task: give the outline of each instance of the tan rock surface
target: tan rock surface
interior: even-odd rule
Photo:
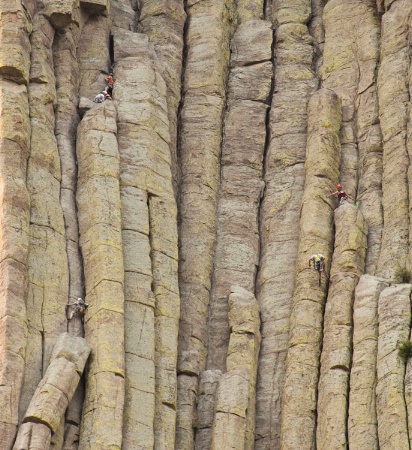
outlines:
[[[313,449],[315,436],[316,402],[319,363],[322,335],[323,309],[326,298],[326,279],[319,287],[317,274],[312,269],[308,269],[308,261],[313,253],[321,253],[326,257],[325,271],[329,273],[333,242],[333,209],[325,198],[326,193],[337,183],[340,163],[340,143],[338,137],[341,121],[341,104],[336,94],[331,91],[322,89],[313,95],[308,106],[308,136],[305,169],[306,178],[301,211],[299,245],[296,273],[296,281],[292,312],[290,320],[290,330],[283,398],[282,415],[281,446],[282,450]]]
[[[409,19],[412,9],[412,4],[404,0],[392,2],[391,9],[382,16],[382,43],[380,53],[380,62],[377,83],[379,102],[379,116],[383,139],[383,172],[382,187],[383,191],[382,200],[384,223],[382,238],[382,250],[379,257],[377,275],[395,279],[395,274],[398,270],[410,265],[407,259],[409,255],[409,218],[410,212],[408,206],[409,190],[408,186],[409,146],[407,139],[407,123],[409,115],[407,106],[410,96],[410,89],[405,80],[410,69],[410,63],[408,53],[410,36]]]
[[[378,337],[378,301],[381,291],[389,285],[384,280],[367,275],[362,275],[355,291],[353,318],[353,348],[352,365],[350,373],[349,405],[348,416],[348,434],[349,448],[366,448],[375,450],[379,448],[377,429],[376,403],[375,396]]]
[[[29,284],[27,303],[28,327],[29,333],[25,361],[24,387],[20,403],[21,414],[25,412],[37,386],[45,374],[56,339],[66,328],[65,304],[68,298],[68,264],[66,250],[64,221],[60,201],[61,165],[55,135],[55,119],[54,108],[56,101],[56,82],[54,73],[52,48],[55,31],[47,19],[41,14],[35,14],[31,39],[32,49],[31,53],[32,63],[30,74],[29,93],[31,129],[31,150],[28,162],[27,185],[31,199],[30,220]]]
[[[320,365],[320,374],[318,387],[316,448],[320,450],[330,450],[347,448],[347,421],[349,377],[351,367],[352,339],[353,328],[352,323],[353,300],[356,286],[360,276],[364,273],[367,242],[367,226],[363,215],[359,209],[347,202],[335,210],[334,216],[335,230],[335,245],[330,274],[328,295],[325,308],[323,332],[323,344]]]
[[[73,396],[90,353],[90,348],[83,338],[73,337],[67,333],[63,333],[58,338],[51,357],[49,365],[42,380],[37,388],[25,414],[13,450],[49,449],[51,434],[57,431],[66,409]],[[43,429],[46,425],[47,430]]]
[[[167,95],[170,143],[171,161],[174,186],[177,196],[177,188],[179,168],[177,158],[177,116],[181,92],[181,85],[183,54],[183,30],[186,18],[186,14],[183,0],[141,0],[140,4],[139,29],[149,37],[149,41],[153,44],[157,55],[162,76],[167,86]]]
[[[334,90],[342,100],[343,121],[341,131],[342,158],[340,180],[347,192],[354,197],[358,196],[361,201],[361,208],[369,227],[367,265],[367,272],[374,275],[379,254],[383,221],[380,200],[381,196],[382,170],[381,160],[382,156],[381,135],[378,119],[378,103],[375,79],[379,50],[380,24],[373,4],[360,0],[348,2],[329,0],[326,5],[323,14],[323,22],[325,30],[325,42],[323,52],[323,65],[321,70],[322,86]]]
[[[257,287],[257,297],[261,307],[262,336],[257,393],[256,450],[280,449],[280,437],[282,394],[286,365],[286,356],[289,331],[289,321],[294,289],[294,269],[298,250],[299,220],[304,181],[304,168],[307,126],[307,102],[319,84],[312,69],[314,53],[313,48],[313,40],[308,31],[307,22],[312,2],[305,0],[297,2],[266,2],[266,6],[272,6],[272,19],[276,28],[274,47],[274,91],[272,97],[268,128],[268,146],[265,158],[265,189],[260,211],[260,227],[261,251]]]
[[[264,102],[270,94],[272,72],[270,63],[265,65],[271,58],[272,31],[270,21],[246,21],[239,26],[232,40],[231,70],[229,80],[228,108],[224,120],[225,124],[221,160],[221,177],[217,213],[217,229],[214,267],[210,299],[208,343],[209,348],[207,366],[210,369],[226,370],[226,359],[230,333],[228,314],[228,298],[232,285],[238,285],[249,291],[254,291],[257,266],[259,262],[259,250],[258,210],[264,185],[262,180],[263,172],[262,166],[266,137],[266,124],[267,106]],[[232,71],[242,68],[242,89],[239,88],[239,79]],[[256,72],[255,59],[259,66],[259,77]],[[258,82],[260,87],[259,91],[254,90]]]
[[[231,331],[227,357],[227,372],[219,378],[216,396],[215,415],[210,446],[206,444],[203,448],[220,449],[224,448],[233,449],[254,449],[255,413],[257,363],[260,345],[260,327],[259,306],[253,294],[238,286],[232,286],[228,301],[229,305],[229,320]]]
[[[24,362],[27,334],[27,321],[25,300],[27,295],[28,278],[27,267],[29,240],[30,203],[26,185],[27,161],[30,145],[30,126],[27,87],[2,79],[0,83],[0,200],[0,359],[0,434],[4,450],[11,450],[16,433],[19,417],[18,405],[22,387],[25,361]],[[22,48],[15,44],[15,48],[24,56],[27,48],[29,28],[30,24],[27,20],[25,29],[20,28],[19,22],[12,23],[16,27],[13,32],[20,35]],[[20,60],[14,57],[16,73],[20,71]],[[4,13],[6,5],[0,4],[3,19],[8,15]],[[9,51],[6,44],[0,48],[2,53]]]
[[[166,85],[161,75],[155,51],[145,35],[122,31],[115,35],[116,75],[116,104],[118,112],[118,139],[121,162],[120,167],[121,192],[123,208],[123,248],[126,274],[125,285],[127,314],[126,325],[126,342],[127,406],[125,420],[125,449],[137,446],[143,448],[174,449],[177,387],[176,382],[177,342],[180,300],[178,282],[177,221],[177,210],[173,192],[168,114],[166,99]],[[141,408],[141,396],[147,396],[147,411]],[[143,423],[148,440],[143,439],[139,430]],[[148,371],[144,374],[139,373],[143,360]],[[146,385],[148,389],[135,388],[139,385]],[[124,53],[125,42],[128,46],[128,54]],[[140,325],[140,331],[136,330],[136,324]],[[140,332],[140,340],[136,338]],[[153,439],[152,447],[149,439]]]
[[[85,115],[78,129],[77,139],[78,179],[77,200],[81,251],[83,256],[86,294],[85,300],[89,305],[85,320],[85,336],[92,349],[89,368],[86,380],[86,396],[84,405],[80,439],[80,448],[85,450],[100,448],[121,449],[124,397],[124,274],[121,227],[121,206],[119,181],[120,161],[116,137],[116,111],[112,102],[105,102],[91,110]]]
[[[181,318],[179,328],[179,353],[196,350],[199,355],[200,370],[204,370],[206,362],[207,321],[209,298],[213,265],[213,251],[215,243],[217,194],[219,182],[219,158],[222,135],[222,116],[225,105],[225,86],[229,62],[229,37],[231,26],[232,4],[223,0],[209,0],[202,2],[191,2],[187,3],[188,25],[186,37],[187,50],[183,88],[179,153],[181,173],[179,210],[180,220],[180,252],[179,281],[181,296]],[[177,431],[176,446],[181,450],[191,450],[194,444],[194,436],[192,425],[196,406],[194,402],[187,403],[185,391],[197,392],[198,382],[196,377],[191,377],[189,383],[186,375],[182,374],[178,379]]]
[[[377,411],[379,446],[379,450],[394,449],[407,449],[409,445],[406,407],[404,393],[405,362],[398,354],[398,346],[409,338],[411,314],[410,298],[412,285],[402,284],[388,287],[380,294],[378,308],[379,328],[377,363],[376,407]]]

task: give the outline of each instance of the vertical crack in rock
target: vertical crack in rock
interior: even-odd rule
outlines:
[[[348,419],[348,430],[349,448],[363,448],[373,450],[379,450],[378,435],[378,426],[376,412],[376,403],[375,394],[378,339],[378,301],[380,294],[388,285],[384,280],[367,275],[362,275],[355,291],[353,314],[353,349],[352,366],[350,374],[349,406]]]
[[[272,72],[271,53],[272,38],[271,23],[267,21],[251,20],[243,22],[238,28],[232,40],[232,55],[229,82],[228,109],[225,115],[224,126],[224,135],[221,162],[221,180],[217,213],[217,231],[214,268],[209,314],[208,369],[226,370],[226,357],[230,334],[228,318],[228,296],[232,285],[238,285],[249,291],[254,292],[259,253],[258,208],[263,187],[262,176],[262,164],[266,134],[265,124],[268,98],[270,93]]]
[[[89,15],[82,9],[81,34],[78,47],[79,75],[79,96],[91,99],[105,87],[105,81],[110,65],[109,39],[110,31],[110,20],[104,15]]]
[[[168,110],[166,100],[167,90],[154,49],[145,35],[116,31],[115,36],[116,80],[116,105],[118,112],[118,138],[121,161],[121,188],[123,211],[123,232],[126,278],[126,306],[128,310],[126,325],[126,362],[127,398],[124,429],[125,437],[123,449],[138,448],[174,449],[177,387],[176,376],[178,328],[180,309],[178,278],[177,212],[172,181]],[[136,330],[136,323],[141,325]]]
[[[198,356],[194,356],[200,370],[204,370],[206,362],[207,340],[207,321],[215,242],[217,195],[219,183],[219,161],[222,133],[222,119],[225,106],[225,89],[229,60],[229,42],[232,18],[232,0],[208,0],[200,2],[189,1],[187,5],[188,23],[186,38],[187,57],[184,78],[182,105],[180,120],[180,145],[179,152],[181,173],[180,188],[180,255],[179,280],[181,295],[181,316],[179,332],[179,359],[184,360],[187,353],[198,352]],[[188,377],[179,366],[178,371],[178,407],[176,448],[183,450],[191,450],[194,445],[193,419],[195,415],[198,380],[194,373]]]
[[[338,182],[340,159],[340,144],[338,135],[341,124],[341,105],[338,96],[332,91],[321,89],[313,95],[308,106],[308,136],[305,169],[305,184],[302,202],[300,223],[299,244],[296,272],[296,283],[290,322],[290,329],[283,396],[282,411],[281,446],[282,450],[311,450],[314,446],[316,419],[316,407],[319,361],[321,347],[323,314],[327,283],[324,277],[319,287],[317,274],[313,269],[308,267],[308,261],[312,254],[321,253],[326,257],[326,275],[330,266],[334,238],[333,229],[333,209],[325,198],[326,192]]]
[[[228,371],[220,377],[217,387],[215,413],[211,445],[202,448],[206,449],[219,450],[224,448],[254,450],[256,386],[257,366],[261,338],[259,329],[260,327],[259,306],[253,294],[238,286],[232,286],[230,292],[228,300],[229,306],[229,319],[231,331],[230,340],[228,348],[226,365]]]
[[[398,351],[399,344],[404,342],[409,338],[411,318],[411,307],[410,303],[411,285],[407,284],[390,286],[380,293],[378,309],[379,329],[377,360],[377,374],[376,397],[379,444],[379,450],[400,449],[409,449],[406,408],[404,394],[405,361],[399,356]]]
[[[86,379],[86,392],[80,438],[80,447],[84,450],[102,448],[121,449],[122,438],[124,395],[124,272],[121,225],[121,207],[119,177],[120,176],[115,106],[110,102],[106,102],[87,112],[78,128],[77,141],[78,175],[77,197],[80,241],[85,277],[86,301],[89,305],[86,316],[85,329],[86,338],[92,349],[89,368]]]
[[[2,2],[0,6],[0,35],[2,44],[0,48],[0,234],[0,397],[0,432],[2,447],[6,450],[12,449],[19,420],[19,402],[23,381],[27,335],[26,301],[28,284],[28,265],[30,201],[26,184],[27,164],[30,148],[30,127],[27,85],[29,81],[30,59],[30,45],[29,36],[32,28],[33,2],[28,1],[24,7],[19,1],[14,3]]]
[[[410,63],[409,22],[412,11],[412,4],[404,0],[399,0],[392,2],[390,8],[382,17],[382,29],[380,63],[377,82],[379,101],[379,115],[383,139],[383,173],[382,186],[383,192],[382,199],[384,222],[382,237],[382,249],[379,256],[377,274],[389,278],[396,278],[397,271],[402,270],[411,265],[407,261],[409,249],[409,193],[408,180],[409,160],[407,143],[408,104],[410,99],[409,86],[405,81],[409,73]]]
[[[20,406],[22,412],[24,412],[49,363],[51,352],[58,335],[66,329],[65,306],[67,302],[69,284],[64,222],[60,201],[61,168],[55,133],[55,125],[56,83],[54,71],[52,47],[55,35],[55,29],[52,23],[56,17],[57,6],[48,2],[46,10],[41,9],[42,1],[36,5],[41,10],[34,15],[33,25],[29,92],[31,131],[31,149],[28,163],[27,184],[31,199],[30,220],[29,285],[27,308],[29,330],[23,391]],[[58,447],[63,435],[63,427],[54,434],[52,439]],[[63,7],[68,5],[59,4]]]
[[[355,289],[360,277],[364,273],[367,242],[367,227],[363,215],[359,209],[349,203],[345,203],[336,209],[334,214],[335,232],[335,246],[330,274],[330,286],[325,308],[323,338],[323,345],[320,363],[320,375],[318,389],[316,446],[317,450],[329,450],[347,448],[347,422],[349,379],[352,351],[352,320],[353,302]]]
[[[83,338],[70,336],[67,332],[59,336],[53,349],[49,365],[31,400],[21,425],[13,450],[23,450],[48,449],[51,441],[51,435],[57,432],[66,409],[74,394],[90,352],[90,348]]]
[[[53,45],[54,68],[56,79],[57,99],[55,133],[60,157],[61,175],[60,201],[64,217],[65,226],[66,248],[68,260],[69,276],[69,302],[76,301],[78,297],[84,298],[84,277],[79,245],[79,235],[76,200],[77,174],[76,147],[76,132],[79,121],[79,117],[77,109],[78,101],[78,93],[77,89],[79,76],[76,52],[80,32],[78,24],[74,23],[68,28],[57,33]],[[83,326],[80,317],[74,317],[69,324],[70,333],[74,335],[83,336]]]
[[[309,34],[307,25],[311,12],[311,2],[308,0],[292,6],[286,1],[279,1],[272,5],[276,39],[274,46],[275,55],[275,83],[270,112],[269,145],[265,160],[265,195],[261,204],[260,217],[261,256],[257,288],[258,299],[261,307],[262,337],[257,392],[256,449],[280,448],[280,419],[287,347],[289,332],[289,319],[293,296],[294,272],[298,245],[299,219],[304,179],[304,170],[307,124],[307,102],[317,87],[318,83],[312,69],[314,53],[313,48],[313,39]]]
[[[63,212],[65,227],[66,247],[69,275],[69,289],[68,302],[72,303],[80,297],[85,298],[83,268],[79,245],[79,234],[76,199],[77,179],[76,138],[76,132],[79,121],[78,106],[79,65],[77,59],[77,49],[80,33],[79,23],[75,22],[56,33],[53,45],[53,54],[56,82],[57,104],[55,110],[56,119],[55,132],[60,157],[61,171],[60,202]],[[84,394],[84,379],[81,379],[66,413],[66,420],[64,432],[64,450],[77,450],[79,436]],[[82,318],[76,313],[68,324],[68,331],[75,336],[84,336],[84,330]],[[78,9],[75,17],[79,15]]]
[[[181,81],[183,50],[183,32],[186,16],[182,0],[140,0],[140,6],[139,29],[148,36],[149,40],[154,46],[158,58],[162,76],[166,83],[167,87],[168,118],[170,127],[169,131],[170,137],[170,149],[172,166],[172,171],[175,194],[177,197],[178,175],[177,148],[177,114],[179,106],[181,90]]]
[[[325,5],[323,17],[325,29],[325,40],[321,73],[322,79],[322,86],[334,90],[342,100],[342,108],[343,122],[340,134],[342,153],[341,172],[340,181],[349,194],[361,200],[361,209],[367,221],[369,230],[367,260],[367,272],[374,275],[380,250],[382,227],[382,209],[380,200],[382,195],[382,138],[379,124],[378,103],[375,75],[378,59],[380,31],[380,26],[374,5],[359,0],[348,3],[332,0]]]

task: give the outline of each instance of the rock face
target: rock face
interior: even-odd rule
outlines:
[[[412,3],[408,0],[0,0],[0,409],[0,450],[305,450],[370,449],[407,450],[412,444],[412,361],[407,354],[411,332],[411,113],[410,53]],[[94,104],[94,96],[106,89],[108,73],[115,75],[111,99]],[[327,257],[320,277],[307,263],[318,252]],[[350,198],[340,206],[335,186],[340,182]],[[80,297],[88,304],[84,311],[74,309],[73,302]]]
[[[13,448],[17,450],[26,450],[37,448],[48,448],[52,433],[56,433],[65,412],[75,392],[91,349],[83,338],[72,337],[67,333],[63,333],[56,341],[51,358],[51,362],[46,371],[44,376],[36,390],[23,419],[23,424],[20,428],[15,444]]]

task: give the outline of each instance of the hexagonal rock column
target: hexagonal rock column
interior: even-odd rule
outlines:
[[[256,450],[278,449],[280,445],[280,428],[282,404],[282,392],[286,367],[286,359],[294,285],[294,267],[297,259],[300,211],[305,177],[304,167],[307,135],[307,107],[309,99],[318,87],[318,80],[312,69],[314,61],[313,39],[308,30],[309,18],[313,12],[310,7],[316,3],[310,0],[301,0],[295,2],[283,1],[265,2],[266,7],[273,7],[273,23],[276,30],[274,46],[275,56],[273,60],[275,87],[273,94],[269,119],[268,147],[265,159],[265,189],[260,211],[260,229],[261,251],[257,284],[257,297],[261,307],[262,336],[257,393]]]
[[[318,389],[318,406],[316,444],[318,450],[339,450],[347,446],[347,419],[349,376],[351,363],[352,345],[352,315],[354,294],[357,283],[365,268],[365,259],[367,244],[367,227],[363,215],[359,209],[353,205],[346,202],[335,210],[335,244],[330,275],[330,286],[325,309],[322,353],[321,358],[321,368]]]
[[[341,131],[342,158],[340,179],[348,193],[361,199],[361,209],[368,225],[368,242],[366,271],[374,276],[380,249],[383,220],[381,203],[382,191],[382,137],[380,129],[377,89],[375,78],[379,55],[380,31],[380,21],[376,13],[376,4],[360,0],[345,2],[338,0],[331,0],[326,3],[323,13],[323,21],[325,28],[323,63],[321,71],[322,86],[334,90],[342,100],[343,121]]]
[[[410,159],[412,154],[412,150],[409,138],[410,132],[410,117],[409,104],[411,93],[411,89],[408,82],[411,66],[409,55],[410,42],[412,37],[409,18],[412,12],[412,4],[407,0],[385,1],[385,7],[389,8],[382,17],[382,30],[380,56],[380,63],[377,81],[379,104],[379,118],[383,139],[383,174],[382,183],[383,193],[382,200],[384,223],[382,238],[382,246],[378,261],[377,275],[395,280],[396,271],[410,267],[411,251],[410,209],[411,183]]]
[[[257,364],[261,339],[260,330],[259,306],[253,294],[238,286],[232,286],[228,301],[229,305],[229,321],[232,331],[230,338],[226,363],[228,371],[220,378],[216,394],[215,416],[213,426],[211,446],[203,447],[205,449],[219,450],[223,449],[254,450],[256,386]]]
[[[149,43],[147,35],[119,30],[114,33],[114,50],[116,61],[116,88],[115,103],[118,114],[118,140],[120,159],[120,186],[122,205],[122,231],[125,266],[125,304],[126,402],[123,433],[124,437],[123,448],[155,449],[170,450],[174,449],[177,389],[176,373],[178,328],[180,313],[180,301],[178,281],[178,256],[177,211],[172,182],[170,142],[166,86],[153,45]]]
[[[58,338],[53,350],[49,365],[42,380],[36,390],[23,419],[23,423],[20,427],[13,450],[48,450],[50,443],[51,435],[57,431],[64,414],[74,394],[90,352],[90,347],[83,338],[71,336],[67,333],[63,333]]]
[[[188,1],[188,25],[186,37],[187,53],[183,86],[179,151],[181,174],[179,211],[180,217],[180,227],[179,284],[181,292],[181,318],[179,328],[179,355],[197,350],[200,371],[205,370],[207,350],[207,323],[216,231],[216,212],[219,181],[219,159],[222,137],[222,118],[225,106],[226,86],[230,54],[229,47],[233,5],[233,0],[208,0],[198,2]],[[196,408],[196,398],[198,390],[198,377],[192,374],[189,379],[182,369],[178,368],[178,396],[176,446],[181,450],[192,450],[194,443],[194,432],[193,427]]]
[[[301,210],[299,245],[296,273],[296,284],[290,326],[289,346],[283,395],[281,446],[282,450],[312,450],[315,437],[316,415],[316,402],[320,353],[322,336],[323,309],[326,298],[326,283],[324,279],[319,287],[317,275],[312,268],[308,269],[308,261],[313,253],[322,253],[326,258],[326,274],[330,265],[334,240],[333,225],[333,208],[324,196],[338,183],[340,159],[340,150],[339,133],[341,122],[341,105],[338,96],[331,90],[319,90],[312,96],[308,106],[308,136],[305,169],[306,177]]]
[[[124,392],[124,273],[121,226],[121,207],[119,177],[120,173],[119,165],[120,161],[117,142],[116,109],[112,102],[106,101],[87,112],[79,126],[77,136],[78,182],[77,197],[81,252],[83,257],[86,294],[86,301],[89,305],[85,319],[85,335],[92,349],[89,367],[86,380],[86,393],[80,437],[80,448],[87,450],[103,449],[120,450],[122,443]]]
[[[30,147],[30,125],[27,87],[30,67],[30,45],[29,36],[32,28],[33,2],[16,0],[0,2],[0,76],[0,108],[2,112],[0,118],[0,256],[0,385],[0,432],[2,449],[8,450],[12,448],[19,420],[19,401],[23,380],[27,331],[26,300],[27,296],[29,232],[29,216],[30,201],[26,185],[27,163]]]
[[[376,381],[376,371],[378,340],[378,300],[381,292],[389,284],[384,280],[368,275],[362,275],[355,291],[355,295],[353,311],[353,347],[352,366],[350,376],[349,405],[348,418],[348,430],[349,448],[360,449],[378,450],[379,446],[378,440],[375,391]]]
[[[398,355],[398,346],[409,339],[411,318],[411,284],[402,284],[391,286],[383,290],[379,298],[378,314],[379,320],[379,334],[378,341],[376,398],[379,444],[379,450],[409,449],[407,422],[407,416],[404,389],[405,361]]]

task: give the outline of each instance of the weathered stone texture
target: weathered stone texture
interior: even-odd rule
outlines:
[[[406,0],[399,0],[392,3],[390,9],[382,16],[382,33],[380,55],[380,63],[377,82],[379,102],[379,116],[383,139],[383,178],[382,182],[383,192],[382,200],[384,220],[384,225],[382,237],[382,250],[379,257],[377,274],[389,278],[395,279],[395,273],[399,270],[411,265],[407,261],[409,249],[409,222],[410,208],[409,204],[410,188],[408,184],[408,174],[410,147],[407,126],[409,116],[408,107],[410,96],[410,89],[407,81],[410,69],[409,46],[411,35],[409,19],[412,12],[412,4]]]
[[[30,0],[23,2],[20,0],[15,0],[7,1],[3,0],[0,4],[0,40],[2,44],[0,52],[0,75],[4,78],[20,84],[28,84],[30,68],[30,42],[29,38],[32,28],[32,20],[34,13],[34,0]]]
[[[77,199],[80,237],[80,244],[84,265],[87,311],[85,325],[85,336],[92,349],[89,368],[86,381],[86,394],[81,428],[80,449],[121,449],[124,399],[124,273],[121,228],[121,208],[119,178],[119,155],[116,137],[116,111],[112,102],[106,102],[90,110],[79,125],[77,137],[78,179]]]
[[[313,253],[321,253],[326,257],[325,271],[329,272],[333,243],[333,209],[325,198],[326,192],[338,182],[340,159],[340,144],[338,136],[341,124],[341,106],[339,98],[333,91],[322,89],[313,95],[308,106],[308,136],[305,169],[306,178],[301,210],[299,244],[296,272],[296,283],[291,318],[282,411],[281,448],[284,450],[313,449],[315,435],[316,403],[318,372],[322,334],[323,309],[326,298],[326,279],[319,287],[317,274],[308,267],[308,261]]]
[[[19,430],[14,450],[29,450],[37,448],[48,449],[50,441],[51,433],[56,433],[68,405],[72,398],[78,384],[91,349],[83,338],[72,337],[67,333],[63,333],[57,340],[47,369],[31,400],[23,419],[24,424]],[[47,426],[48,432],[44,430],[43,426]],[[28,433],[29,423],[32,429]],[[42,423],[42,427],[37,426]]]
[[[29,197],[26,185],[27,160],[30,146],[30,127],[28,97],[26,86],[2,79],[0,83],[0,240],[0,412],[0,433],[2,445],[5,450],[10,450],[13,444],[19,418],[18,413],[19,401],[23,380],[27,334],[26,304],[28,274],[27,269],[29,241]],[[24,44],[22,48],[14,42],[15,49],[24,55],[27,49],[29,25],[27,21],[25,30],[18,27],[13,31],[20,36]],[[6,5],[0,3],[0,9],[3,20],[8,14],[2,15]],[[15,57],[16,72],[20,71],[19,60]],[[6,45],[1,47],[1,52],[9,51]]]
[[[29,283],[27,303],[28,325],[29,332],[26,355],[25,382],[20,404],[21,413],[24,413],[31,398],[49,363],[51,352],[58,335],[66,330],[65,306],[68,296],[68,266],[65,239],[65,230],[60,200],[61,165],[54,131],[55,121],[54,108],[56,101],[56,93],[52,49],[55,31],[47,19],[42,14],[36,14],[33,23],[30,81],[29,88],[31,130],[31,148],[28,162],[27,185],[31,197],[30,222]]]
[[[381,291],[389,285],[384,280],[367,275],[362,275],[355,291],[353,311],[353,346],[352,365],[350,373],[349,405],[348,416],[348,434],[349,448],[378,450],[379,446],[378,441],[375,392],[376,380],[376,372],[378,341],[378,301]]]
[[[199,389],[199,397],[197,411],[197,422],[196,433],[195,450],[201,450],[210,448],[211,442],[211,433],[214,419],[216,398],[216,392],[222,373],[220,370],[204,370],[200,376]]]
[[[276,29],[274,47],[275,57],[274,78],[274,87],[269,120],[269,139],[265,165],[265,189],[261,207],[260,224],[261,253],[257,287],[258,299],[261,306],[262,336],[257,393],[256,449],[280,449],[280,434],[282,395],[289,328],[289,319],[293,297],[294,281],[294,269],[298,247],[299,219],[304,180],[304,169],[307,123],[307,103],[317,86],[318,82],[312,70],[313,58],[313,40],[308,31],[307,23],[310,14],[311,2],[306,0],[289,4],[285,1],[267,3],[272,8],[272,18]]]
[[[409,445],[406,407],[404,393],[405,362],[398,354],[398,345],[409,338],[411,315],[410,297],[411,293],[411,285],[406,284],[392,286],[384,289],[380,295],[378,308],[379,328],[377,363],[376,405],[378,426],[379,446],[380,450],[408,449]]]
[[[320,363],[321,368],[318,389],[316,446],[317,450],[329,450],[347,448],[347,420],[349,377],[351,365],[352,343],[352,315],[354,294],[359,278],[364,273],[367,242],[367,227],[363,215],[359,209],[346,202],[335,210],[334,216],[335,230],[335,244],[330,275],[330,286],[324,314],[323,341],[322,353]]]
[[[374,274],[380,249],[383,219],[380,199],[382,195],[381,185],[382,181],[382,157],[381,134],[379,125],[377,92],[375,80],[379,49],[380,25],[373,3],[360,0],[348,2],[342,2],[338,0],[330,0],[324,8],[323,19],[325,30],[325,41],[323,55],[323,65],[321,70],[322,86],[334,90],[342,100],[343,121],[340,135],[342,151],[340,181],[348,193],[354,197],[358,196],[362,200],[361,207],[369,227],[367,266],[367,272]]]
[[[86,22],[83,25],[79,42],[78,52],[79,70],[79,96],[93,99],[105,86],[105,80],[110,67],[109,43],[110,23],[107,17],[100,15],[94,15],[86,18]]]
[[[232,14],[230,1],[220,0],[209,0],[200,2],[188,2],[187,9],[189,20],[186,38],[187,52],[183,88],[179,153],[181,171],[179,212],[180,216],[180,266],[181,316],[179,332],[179,353],[190,351],[198,351],[200,370],[204,370],[206,361],[207,321],[213,262],[213,251],[215,243],[217,194],[219,183],[219,158],[222,134],[222,117],[225,105],[225,86],[229,62],[229,48],[230,22]],[[195,403],[185,401],[185,391],[197,392],[197,377],[191,376],[189,384],[186,374],[178,377],[179,386],[176,446],[182,450],[191,450],[194,444],[193,419],[195,413]]]
[[[181,82],[183,51],[183,30],[186,18],[186,14],[184,8],[183,0],[140,0],[139,29],[149,37],[149,41],[153,44],[158,58],[160,70],[167,87],[167,95],[170,142],[171,164],[175,190],[177,191],[178,176],[177,145],[177,114],[180,101],[181,91]]]
[[[125,285],[127,314],[126,325],[126,354],[127,408],[125,412],[125,437],[124,448],[143,448],[174,449],[177,387],[176,382],[177,344],[180,301],[178,284],[177,221],[177,212],[172,183],[168,110],[166,100],[166,85],[162,77],[154,49],[145,35],[119,31],[115,36],[116,76],[116,104],[118,111],[118,139],[121,162],[120,167],[121,192],[123,209],[123,248],[126,274]],[[139,430],[143,428],[148,439],[144,439]],[[145,408],[142,408],[142,397],[146,397]],[[135,338],[140,332],[140,340]],[[146,370],[141,373],[142,365]]]
[[[257,363],[260,345],[260,327],[259,306],[253,294],[238,286],[232,286],[228,301],[229,305],[229,320],[231,331],[226,363],[228,372],[219,377],[216,398],[215,414],[212,433],[211,445],[205,442],[204,450],[210,448],[216,450],[225,448],[250,450],[254,449],[255,414]]]
[[[257,266],[259,262],[259,249],[258,211],[264,184],[262,180],[262,166],[266,137],[267,100],[270,93],[272,69],[270,61],[271,57],[272,32],[270,21],[246,21],[239,26],[232,40],[232,55],[229,82],[228,108],[224,120],[224,133],[221,158],[221,178],[217,214],[217,230],[214,267],[210,299],[209,320],[208,358],[207,365],[208,369],[226,370],[226,359],[230,333],[228,318],[228,297],[232,285],[238,285],[249,291],[254,291]],[[242,89],[239,89],[239,79],[242,79]],[[259,91],[255,88],[259,82]]]

